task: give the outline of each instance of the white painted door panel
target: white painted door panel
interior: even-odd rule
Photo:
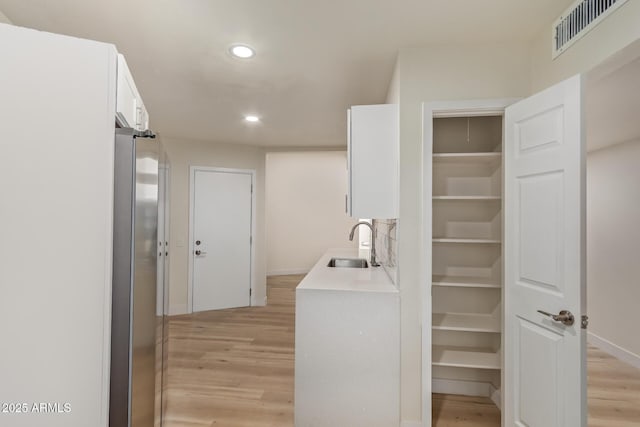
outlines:
[[[193,252],[193,283],[192,304],[193,312],[244,306],[250,306],[252,198],[252,174],[242,173],[196,170],[194,178],[193,239],[191,245]]]
[[[503,425],[529,427],[586,427],[586,334],[579,319],[585,312],[585,166],[584,145],[581,118],[582,79],[579,75],[507,108],[505,118],[505,367],[504,391],[505,401]],[[569,310],[575,317],[575,324],[568,326],[540,314],[539,309],[556,315],[562,310]]]

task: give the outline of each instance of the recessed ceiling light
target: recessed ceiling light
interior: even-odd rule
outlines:
[[[255,55],[255,51],[249,46],[240,44],[237,44],[230,47],[229,51],[231,55],[237,58],[246,59],[253,57]]]
[[[252,115],[249,115],[245,116],[245,121],[255,123],[260,121],[260,119],[258,116]]]

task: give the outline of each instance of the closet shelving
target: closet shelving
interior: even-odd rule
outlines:
[[[458,331],[483,332],[488,332],[499,333],[501,329],[500,321],[499,317],[492,315],[469,313],[471,314],[459,313],[437,313],[433,315],[432,326],[433,329]]]
[[[500,163],[501,159],[501,152],[477,152],[473,153],[469,152],[464,152],[462,153],[434,153],[433,156],[434,161],[441,163],[471,163],[475,164],[486,163]]]
[[[502,197],[498,196],[433,196],[433,200],[446,200],[453,201],[451,200],[470,201],[500,201]]]
[[[482,239],[474,238],[476,239],[454,238],[433,238],[433,242],[438,243],[456,243],[479,244],[500,244],[502,240],[492,239]]]
[[[487,369],[500,370],[500,355],[490,349],[464,347],[458,348],[452,347],[448,347],[433,345],[433,366],[453,367],[477,369]]]
[[[457,287],[480,288],[495,288],[500,289],[501,285],[497,279],[489,277],[458,276],[451,276],[433,275],[432,282],[432,286],[447,287]]]
[[[463,383],[490,383],[498,390],[500,386],[502,319],[501,313],[502,287],[501,267],[502,221],[502,116],[486,116],[482,117],[433,118],[432,245],[432,313],[432,377],[440,382]]]

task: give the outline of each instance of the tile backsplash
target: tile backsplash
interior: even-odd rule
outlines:
[[[376,231],[376,253],[378,261],[383,267],[395,285],[397,286],[397,238],[396,240],[398,220],[396,219],[374,219],[374,227]]]

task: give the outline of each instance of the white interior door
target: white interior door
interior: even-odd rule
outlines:
[[[585,154],[581,112],[582,76],[576,76],[507,108],[505,115],[505,337],[504,414],[503,425],[527,427],[586,427],[586,330],[581,328],[581,317],[585,312]],[[545,315],[541,311],[557,316],[564,309],[575,316],[574,324],[569,325]]]
[[[193,312],[245,306],[250,305],[251,276],[252,189],[252,173],[195,169],[193,179],[193,204],[192,209],[193,231],[191,246],[193,263],[192,306]]]

